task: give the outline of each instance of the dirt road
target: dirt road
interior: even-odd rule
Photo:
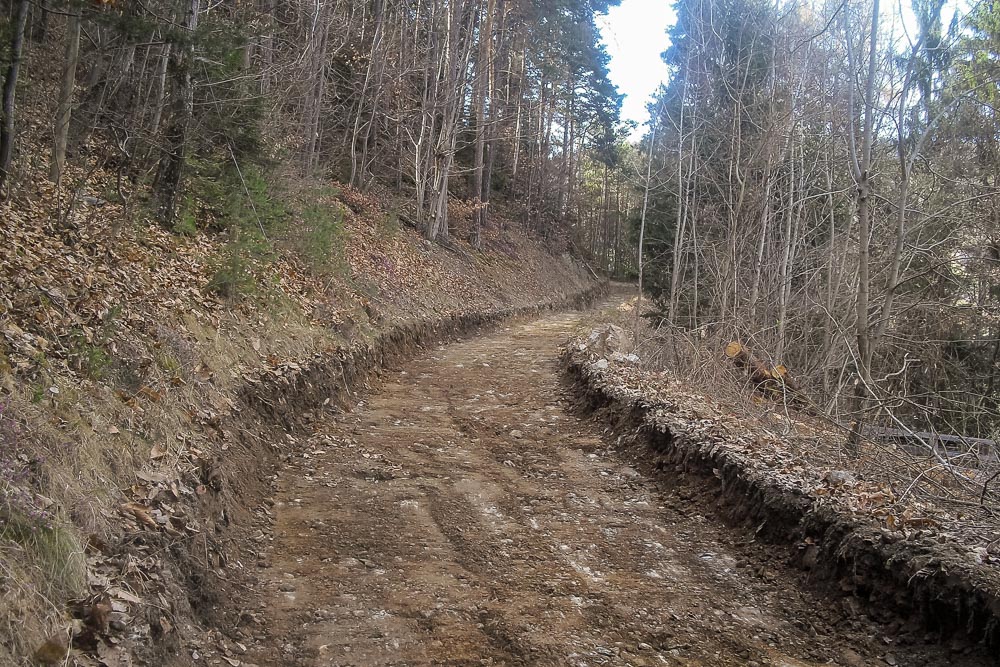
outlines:
[[[266,665],[808,665],[979,664],[969,656],[925,644],[922,632],[899,623],[875,625],[851,602],[810,594],[800,572],[787,570],[771,548],[753,543],[745,532],[727,528],[683,494],[658,489],[622,460],[597,424],[574,415],[559,373],[556,348],[580,325],[582,314],[568,313],[513,326],[482,337],[432,350],[410,363],[349,414],[317,422],[305,454],[292,460],[281,474],[275,505],[273,539],[262,562],[262,604],[268,618],[249,657]]]

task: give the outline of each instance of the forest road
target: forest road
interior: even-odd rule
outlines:
[[[259,593],[268,620],[245,657],[260,665],[782,665],[970,665],[933,644],[900,646],[893,635],[899,624],[877,625],[846,602],[810,592],[801,572],[786,568],[773,548],[755,543],[746,531],[726,527],[692,496],[659,487],[627,464],[598,424],[575,414],[558,366],[558,347],[584,323],[585,313],[569,312],[511,325],[479,337],[430,350],[389,375],[381,389],[351,412],[315,422],[307,448],[283,468],[275,501],[273,538],[260,574]]]

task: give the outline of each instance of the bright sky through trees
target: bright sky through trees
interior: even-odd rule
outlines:
[[[667,79],[667,68],[660,55],[668,46],[667,29],[676,19],[670,0],[623,0],[620,6],[611,8],[606,17],[598,17],[597,23],[601,30],[604,43],[611,58],[609,67],[611,80],[625,96],[622,112],[623,120],[633,120],[640,125],[633,133],[633,138],[639,138],[644,131],[642,126],[648,121],[649,115],[646,106],[659,84]]]
[[[621,5],[611,8],[606,16],[597,16],[597,24],[601,31],[603,41],[611,58],[609,68],[611,80],[625,96],[621,119],[635,121],[639,125],[632,133],[632,139],[639,139],[648,128],[644,127],[650,118],[646,107],[659,84],[667,79],[668,71],[660,56],[670,43],[665,31],[676,21],[671,0],[623,0]],[[893,38],[905,43],[907,32],[911,38],[916,32],[916,23],[908,1],[885,3],[883,14]],[[974,3],[968,0],[947,0],[943,13],[945,29],[949,24],[952,16],[957,10],[963,17]]]

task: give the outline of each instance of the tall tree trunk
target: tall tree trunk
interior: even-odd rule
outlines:
[[[154,189],[154,198],[159,219],[165,224],[170,224],[174,220],[179,190],[185,159],[187,136],[193,112],[194,94],[191,70],[194,56],[193,34],[197,31],[200,0],[189,0],[183,26],[189,34],[189,41],[182,46],[176,45],[171,51],[171,65],[175,85],[173,106],[169,125],[164,136],[166,149],[159,163]]]
[[[384,10],[382,0],[375,0],[373,8],[375,27],[364,78],[358,100],[350,141],[351,172],[349,178],[349,185],[361,187],[365,182],[364,165],[368,139],[378,105],[378,98],[382,82],[374,83],[375,68],[380,63],[384,68],[385,60],[381,55],[384,25]],[[369,88],[374,89],[371,105],[370,118],[365,124],[362,119],[368,112],[366,104]],[[363,129],[365,133],[363,141],[358,140]],[[359,143],[364,144],[359,149]]]
[[[153,116],[150,122],[149,128],[150,134],[154,136],[158,133],[162,118],[166,89],[166,82],[171,50],[173,45],[167,41],[162,46],[156,79],[156,84]]]
[[[13,161],[13,148],[15,125],[15,95],[18,76],[23,56],[23,45],[29,5],[29,0],[21,0],[17,5],[10,44],[10,61],[5,76],[2,89],[2,124],[0,124],[0,199],[4,199]]]
[[[496,0],[486,0],[485,15],[480,18],[479,39],[479,49],[476,63],[475,102],[476,141],[474,155],[474,194],[477,200],[477,208],[474,214],[474,225],[471,244],[478,249],[481,245],[481,229],[485,224],[487,213],[484,192],[488,187],[488,183],[484,182],[485,167],[486,125],[486,107],[488,97],[492,107],[492,43],[493,21]]]
[[[638,331],[638,321],[642,298],[644,275],[644,263],[643,258],[646,222],[651,184],[653,155],[659,118],[659,114],[653,118],[651,132],[649,149],[647,159],[647,166],[644,186],[643,201],[640,218],[640,229],[637,252],[637,266],[638,274],[637,297],[634,327]]]
[[[522,141],[521,136],[523,108],[526,102],[525,97],[525,74],[527,54],[527,46],[525,44],[520,55],[520,71],[519,71],[517,99],[515,115],[513,146],[514,153],[511,171],[511,178],[516,188]]]
[[[48,32],[48,26],[50,15],[48,0],[39,0],[33,4],[31,10],[30,29],[29,34],[30,40],[34,42],[42,42],[45,38]]]
[[[67,16],[67,27],[64,70],[59,95],[54,132],[53,150],[49,175],[50,180],[58,184],[61,180],[66,154],[77,68],[79,59],[79,50],[81,26],[81,16],[78,9]]]
[[[893,304],[899,287],[907,219],[907,212],[913,167],[920,154],[924,142],[936,124],[935,119],[928,118],[926,126],[913,144],[910,154],[907,155],[908,140],[913,138],[906,136],[906,105],[918,58],[923,42],[923,37],[913,46],[900,96],[896,121],[897,133],[897,156],[900,174],[897,190],[895,236],[886,288],[872,345],[876,346],[885,334],[892,315]]]
[[[303,136],[304,142],[302,154],[303,173],[312,174],[319,162],[320,142],[320,128],[321,114],[325,91],[325,73],[329,26],[327,15],[328,3],[317,2],[315,6],[315,13],[311,16],[305,63],[307,68],[306,74],[307,88],[303,103]]]
[[[861,152],[857,151],[853,123],[848,137],[852,156],[852,166],[857,188],[857,212],[859,228],[858,265],[858,281],[856,299],[856,327],[858,376],[854,394],[855,421],[848,442],[849,452],[857,454],[872,381],[871,371],[872,351],[870,335],[870,315],[869,311],[870,293],[871,203],[872,190],[870,173],[874,126],[875,82],[878,55],[877,48],[879,16],[879,0],[874,0],[873,4],[869,40],[868,69],[864,95],[864,115]],[[854,60],[851,34],[849,29],[847,33],[849,59],[852,73]],[[854,117],[853,82],[849,82],[851,119]]]
[[[432,197],[431,208],[432,216],[427,227],[427,236],[430,240],[447,239],[449,235],[448,206],[450,173],[454,160],[458,137],[458,122],[466,97],[466,75],[471,57],[472,35],[475,17],[472,3],[467,1],[453,2],[450,11],[445,11],[446,19],[443,44],[444,52],[440,59],[441,85],[436,88],[441,103],[435,106],[443,115],[434,148]]]

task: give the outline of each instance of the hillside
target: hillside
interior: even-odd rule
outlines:
[[[518,317],[587,302],[599,288],[595,273],[568,255],[589,252],[573,226],[592,204],[594,146],[616,124],[616,98],[607,81],[589,2],[543,9],[550,46],[537,44],[540,28],[522,5],[433,2],[415,15],[397,3],[299,5],[157,0],[151,3],[12,0],[0,16],[0,77],[4,107],[0,141],[0,464],[0,664],[189,663],[212,642],[211,629],[239,620],[239,609],[217,603],[232,596],[252,526],[247,509],[260,503],[301,429],[315,414],[349,409],[390,366],[426,347]],[[579,106],[564,93],[571,89],[590,100]],[[555,125],[575,133],[556,142]],[[546,80],[532,64],[547,62]]]
[[[801,572],[808,590],[821,590],[832,605],[889,625],[883,640],[900,664],[930,664],[933,659],[900,652],[917,650],[927,641],[945,644],[972,664],[977,644],[994,653],[1000,638],[1000,579],[995,463],[954,456],[947,463],[907,441],[866,440],[858,457],[844,456],[845,429],[804,400],[790,371],[762,382],[756,374],[762,366],[736,363],[720,351],[682,368],[670,357],[682,342],[642,325],[634,335],[636,300],[631,300],[591,316],[603,323],[562,347],[563,366],[583,407],[608,428],[620,454],[647,477],[734,529],[774,562]]]
[[[343,257],[326,271],[315,272],[294,252],[276,250],[267,262],[255,262],[239,300],[222,295],[213,283],[231,241],[220,235],[182,236],[147,223],[114,228],[123,214],[119,206],[85,193],[66,221],[52,219],[51,188],[43,186],[4,205],[0,238],[7,251],[0,260],[2,405],[2,558],[3,664],[19,664],[49,639],[66,633],[66,606],[84,624],[110,620],[100,605],[111,604],[116,639],[149,637],[151,624],[190,622],[187,596],[203,593],[204,582],[184,581],[192,573],[164,552],[191,549],[204,558],[221,558],[229,537],[212,511],[234,512],[239,493],[212,480],[267,473],[268,465],[245,458],[278,456],[268,448],[234,458],[231,448],[252,430],[274,428],[248,421],[246,393],[256,378],[286,375],[319,355],[350,359],[352,347],[370,345],[392,331],[414,331],[410,345],[453,335],[477,324],[545,304],[557,305],[587,291],[594,284],[588,272],[566,256],[555,256],[515,226],[487,237],[481,252],[460,241],[445,247],[429,244],[407,226],[386,229],[388,215],[376,198],[342,187],[323,202],[337,217]],[[159,598],[163,618],[144,618],[144,606]],[[321,407],[302,401],[303,411]]]

